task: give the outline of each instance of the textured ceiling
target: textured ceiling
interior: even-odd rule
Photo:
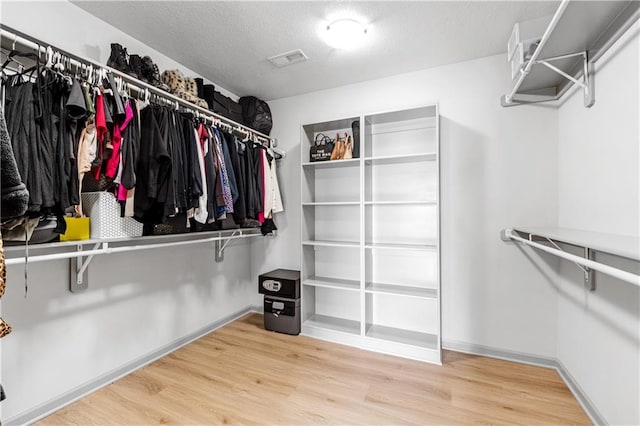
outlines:
[[[75,4],[238,95],[255,95],[266,100],[270,100],[338,86],[506,52],[506,43],[515,22],[553,14],[559,2],[522,1],[488,2],[473,1],[431,2],[368,1],[364,2],[330,1],[319,2],[299,1],[272,2],[218,1],[213,2],[141,1],[75,1]],[[329,48],[317,35],[334,17],[353,17],[369,25],[369,32],[366,45],[354,51],[342,51]],[[305,52],[310,60],[283,68],[275,68],[266,58],[298,48]]]

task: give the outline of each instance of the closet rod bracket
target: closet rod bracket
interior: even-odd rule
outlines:
[[[96,243],[91,250],[94,253],[88,256],[81,256],[80,254],[83,250],[83,245],[78,243],[76,250],[79,256],[69,259],[70,269],[70,277],[69,288],[70,292],[75,293],[86,291],[88,287],[88,280],[87,271],[88,267],[95,255],[95,251],[102,245],[104,250],[108,248],[108,243]]]
[[[242,233],[239,231],[234,231],[229,237],[229,238],[217,240],[215,242],[215,261],[219,263],[224,260],[224,251],[227,246],[233,238]]]
[[[535,61],[534,64],[541,64],[577,85],[581,87],[583,91],[584,107],[590,107],[595,103],[594,84],[594,78],[592,65],[589,61],[588,51],[573,53]],[[550,63],[554,61],[566,59],[577,56],[581,56],[583,66],[582,67],[582,81],[575,77],[565,72],[559,68]]]

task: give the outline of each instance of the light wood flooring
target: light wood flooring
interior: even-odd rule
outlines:
[[[263,330],[261,314],[250,314],[45,418],[39,425],[136,424],[277,424],[286,425],[309,424],[437,424],[441,425],[468,424],[590,424],[587,416],[554,370],[448,351],[444,352],[444,366],[440,366],[379,354],[299,336],[288,336]]]

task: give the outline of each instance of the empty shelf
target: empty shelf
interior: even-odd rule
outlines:
[[[383,249],[406,250],[424,250],[431,251],[437,249],[437,244],[433,243],[415,244],[409,244],[387,243],[375,243],[369,242],[365,244],[365,248],[374,249]]]
[[[361,203],[358,201],[336,201],[332,202],[306,202],[301,204],[306,207],[309,206],[357,206]]]
[[[636,237],[613,234],[608,234],[574,229],[550,227],[517,227],[513,229],[518,232],[540,237],[546,237],[558,242],[562,242],[582,247],[590,248],[596,251],[615,255],[635,260],[640,260],[640,238]]]
[[[317,169],[324,168],[352,167],[357,167],[361,161],[358,157],[353,159],[339,160],[328,161],[306,162],[301,165],[306,168],[313,168]]]
[[[317,240],[307,240],[302,242],[303,245],[316,246],[340,247],[359,247],[359,243],[354,241],[339,241]]]
[[[547,41],[539,44],[533,59],[542,60],[585,51],[589,51],[589,62],[593,64],[612,45],[619,36],[637,20],[638,12],[638,1],[570,1],[561,3],[556,13],[557,21],[549,23],[550,32]],[[538,101],[559,99],[573,84],[568,79],[541,64],[534,63],[530,72],[516,82],[513,103],[503,97],[503,106],[527,102],[526,98],[518,99],[518,95],[531,95],[538,96]],[[583,58],[573,56],[553,61],[553,65],[569,75],[580,77],[583,71]]]
[[[313,276],[304,280],[303,281],[303,285],[307,285],[311,286],[331,288],[343,290],[358,291],[360,290],[360,282],[356,280],[350,280],[340,279],[325,277],[319,277]]]
[[[437,299],[438,293],[437,289],[431,288],[417,287],[400,285],[379,283],[370,282],[366,284],[365,291],[368,293],[387,294],[412,297],[432,299]]]
[[[360,323],[357,321],[321,315],[313,315],[302,323],[306,327],[312,327],[331,330],[351,334],[360,335]]]
[[[417,154],[400,155],[396,155],[373,157],[369,157],[365,158],[365,164],[369,165],[384,164],[395,164],[410,163],[428,161],[434,161],[438,158],[436,153],[419,153]]]
[[[438,350],[438,336],[431,334],[418,332],[401,329],[379,325],[371,324],[367,326],[366,336],[372,338],[400,343],[434,350]]]
[[[365,201],[365,205],[436,205],[437,201],[434,199],[430,200],[408,200],[386,201]]]

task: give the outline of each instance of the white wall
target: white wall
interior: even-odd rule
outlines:
[[[300,125],[373,112],[407,108],[439,101],[441,116],[442,216],[442,260],[443,340],[447,342],[480,345],[546,357],[555,358],[556,293],[552,283],[556,260],[530,261],[516,246],[503,243],[499,237],[500,229],[517,225],[555,225],[557,218],[557,112],[550,107],[502,108],[498,99],[510,86],[509,69],[504,57],[501,55],[312,93],[269,102],[275,122],[272,134],[289,153],[280,170],[286,216],[275,218],[280,231],[277,239],[253,242],[254,275],[276,267],[300,268]]]
[[[166,69],[178,69],[187,77],[198,77],[197,73],[166,56],[66,0],[36,1],[2,0],[0,4],[0,22],[5,25],[44,41],[78,56],[90,59],[105,65],[111,53],[110,43],[118,43],[127,48],[128,54],[149,55],[159,68],[161,74]],[[237,100],[237,95],[216,84],[216,90]],[[205,82],[209,82],[205,77]]]
[[[636,24],[596,65],[596,103],[590,110],[582,106],[582,92],[576,92],[559,108],[559,174],[559,226],[615,234],[640,236],[640,98],[639,94],[640,24]],[[558,358],[588,396],[608,423],[636,425],[640,423],[640,289],[622,281],[596,273],[596,291],[592,293],[583,288],[581,272],[570,262],[562,262],[558,283]],[[639,273],[640,263],[605,255],[598,255],[599,261]]]
[[[25,300],[23,288],[23,266],[8,267],[8,289],[1,302],[2,317],[13,326],[14,332],[2,340],[0,377],[9,398],[1,404],[1,419],[5,421],[76,388],[238,311],[247,308],[256,284],[247,265],[250,261],[249,241],[231,243],[221,264],[215,264],[212,246],[201,245],[171,250],[163,249],[97,257],[89,267],[89,291],[75,296],[68,291],[69,274],[67,260],[29,265],[29,293]],[[128,47],[130,52],[150,55],[161,68],[180,68],[187,76],[195,74],[109,25],[67,2],[1,2],[0,22],[74,53],[105,63],[109,55],[111,42],[118,42]]]

